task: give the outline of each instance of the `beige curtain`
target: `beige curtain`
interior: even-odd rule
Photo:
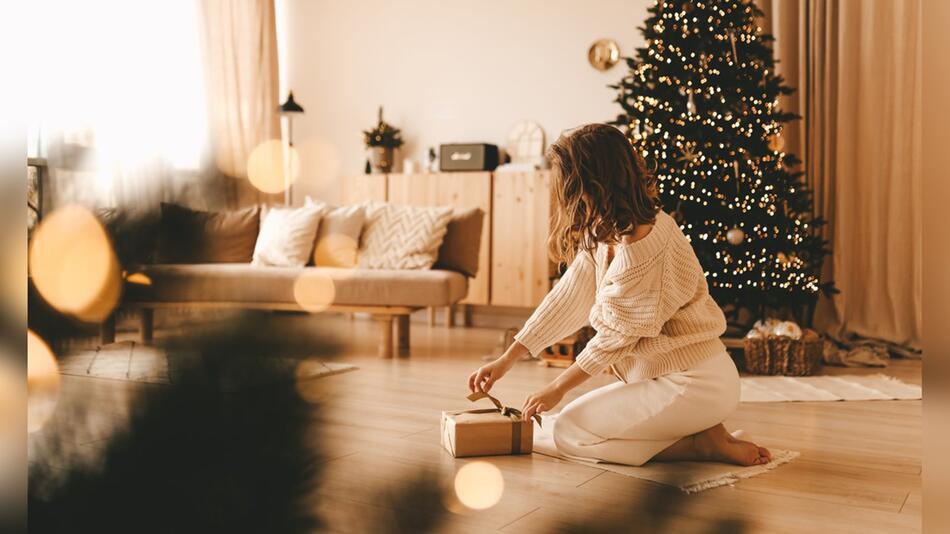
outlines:
[[[842,293],[820,303],[815,319],[817,327],[837,335],[845,332],[920,347],[922,322],[921,299],[922,286],[921,165],[920,151],[921,83],[919,0],[762,0],[760,6],[766,14],[762,28],[776,36],[777,71],[799,90],[782,101],[783,108],[801,114],[805,119],[787,128],[785,136],[788,148],[803,158],[806,179],[815,193],[815,212],[829,222],[824,232],[833,249],[832,261],[826,262],[825,279],[833,279]]]
[[[247,180],[247,160],[254,148],[270,140],[280,140],[277,39],[274,0],[201,0],[202,30],[204,43],[206,82],[209,104],[209,128],[215,163],[219,171],[226,176],[234,179],[232,202],[240,206],[265,200],[276,200],[276,197],[260,194]]]

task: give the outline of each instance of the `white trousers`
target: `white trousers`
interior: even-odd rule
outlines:
[[[689,370],[631,383],[617,382],[591,391],[569,403],[560,413],[554,423],[553,435],[556,446],[562,454],[579,458],[639,466],[680,439],[719,424],[735,410],[739,402],[740,386],[738,372],[729,355],[723,352],[701,362]]]

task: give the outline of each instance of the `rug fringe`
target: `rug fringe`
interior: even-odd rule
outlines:
[[[784,451],[782,455],[773,457],[772,461],[765,465],[757,466],[746,468],[711,479],[679,487],[684,492],[688,494],[701,492],[701,491],[726,485],[732,485],[742,479],[752,477],[767,472],[787,463],[801,455],[796,451]]]

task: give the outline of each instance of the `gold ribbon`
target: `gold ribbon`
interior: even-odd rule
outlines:
[[[521,454],[521,424],[524,420],[522,412],[514,408],[504,406],[499,400],[485,392],[479,391],[466,396],[468,400],[474,402],[487,397],[495,406],[498,412],[512,420],[512,435],[511,450],[513,454]],[[531,417],[541,426],[541,418],[537,413]],[[480,413],[489,413],[493,410],[479,410]]]

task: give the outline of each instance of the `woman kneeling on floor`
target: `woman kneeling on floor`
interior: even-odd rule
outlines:
[[[620,130],[606,125],[591,123],[561,137],[550,149],[557,203],[555,224],[549,244],[553,260],[570,265],[500,358],[481,367],[468,378],[471,391],[487,391],[526,353],[536,354],[588,323],[597,331],[575,362],[550,384],[527,398],[522,409],[525,418],[554,409],[568,391],[598,373],[610,371],[619,381],[584,394],[563,408],[554,423],[553,436],[559,451],[567,456],[640,466],[648,461],[715,461],[746,465],[769,463],[769,450],[732,437],[721,424],[737,407],[740,390],[738,372],[720,339],[726,327],[724,315],[709,294],[704,273],[687,239],[673,219],[660,209],[655,179]]]

